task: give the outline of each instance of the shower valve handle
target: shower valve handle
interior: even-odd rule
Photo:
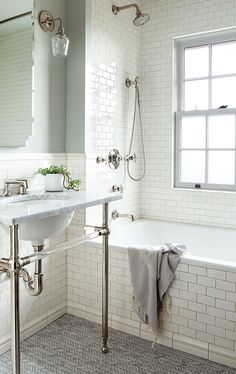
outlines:
[[[104,163],[106,162],[106,159],[103,157],[98,157],[97,156],[96,161],[97,164]]]
[[[97,157],[96,159],[96,163],[98,164],[105,163],[109,165],[109,166],[112,170],[116,170],[119,166],[122,160],[122,158],[118,150],[117,149],[113,149],[109,152],[108,156],[102,157]]]
[[[127,163],[128,162],[131,161],[136,162],[137,156],[136,158],[136,154],[129,154],[125,156],[124,159]]]

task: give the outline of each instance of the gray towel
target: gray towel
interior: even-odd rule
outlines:
[[[186,249],[184,245],[172,243],[173,244],[166,244],[163,246],[139,246],[132,248],[128,248],[129,263],[134,293],[134,307],[138,315],[143,322],[151,326],[154,333],[157,334],[161,331],[160,315],[163,305],[165,296],[167,295],[167,291],[171,283],[174,278],[174,274],[182,254]]]

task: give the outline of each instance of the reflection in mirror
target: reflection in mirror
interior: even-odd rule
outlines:
[[[23,4],[25,0],[17,0],[17,9],[13,7],[15,1],[5,2],[1,5],[2,0],[0,0],[1,9],[0,18],[0,146],[7,147],[18,147],[25,146],[29,138],[32,134],[32,122],[33,76],[33,63],[32,59],[33,39],[33,26],[32,7],[28,11],[22,6],[23,13],[18,5],[22,2]],[[1,13],[3,8],[6,14]],[[8,3],[10,9],[7,11]],[[8,18],[1,18],[5,15]]]

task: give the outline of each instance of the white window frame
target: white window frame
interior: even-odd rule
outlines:
[[[186,188],[190,189],[236,191],[236,148],[230,149],[229,148],[211,149],[207,147],[208,137],[208,117],[211,115],[235,114],[235,139],[236,137],[236,108],[216,109],[211,109],[211,94],[212,78],[219,78],[236,76],[236,74],[229,74],[213,76],[212,74],[212,61],[211,57],[212,49],[212,44],[236,41],[236,29],[217,32],[182,38],[176,38],[175,41],[176,80],[176,107],[174,125],[175,148],[174,157],[174,188]],[[208,152],[212,150],[228,151],[233,150],[235,153],[235,161],[234,184],[221,184],[199,183],[191,183],[181,182],[180,180],[181,170],[180,157],[181,149],[180,145],[181,133],[181,126],[182,118],[188,116],[200,116],[202,115],[206,116],[206,143],[205,148],[191,148],[191,150],[201,150],[206,152],[205,173],[205,180],[208,181]],[[206,45],[210,46],[209,51],[209,76],[191,79],[184,79],[185,64],[184,53],[185,48],[206,46]],[[200,110],[184,110],[184,81],[194,81],[200,79],[208,79],[209,91],[208,109]],[[235,140],[235,148],[236,146],[236,138]]]

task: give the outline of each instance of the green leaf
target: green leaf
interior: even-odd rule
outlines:
[[[59,166],[55,165],[51,165],[50,167],[44,168],[40,168],[38,171],[41,175],[46,176],[48,174],[60,174],[64,175],[69,176],[70,174],[67,169],[66,166],[62,165]]]
[[[71,179],[69,182],[68,187],[69,189],[78,190],[80,186],[81,182],[79,179]]]

